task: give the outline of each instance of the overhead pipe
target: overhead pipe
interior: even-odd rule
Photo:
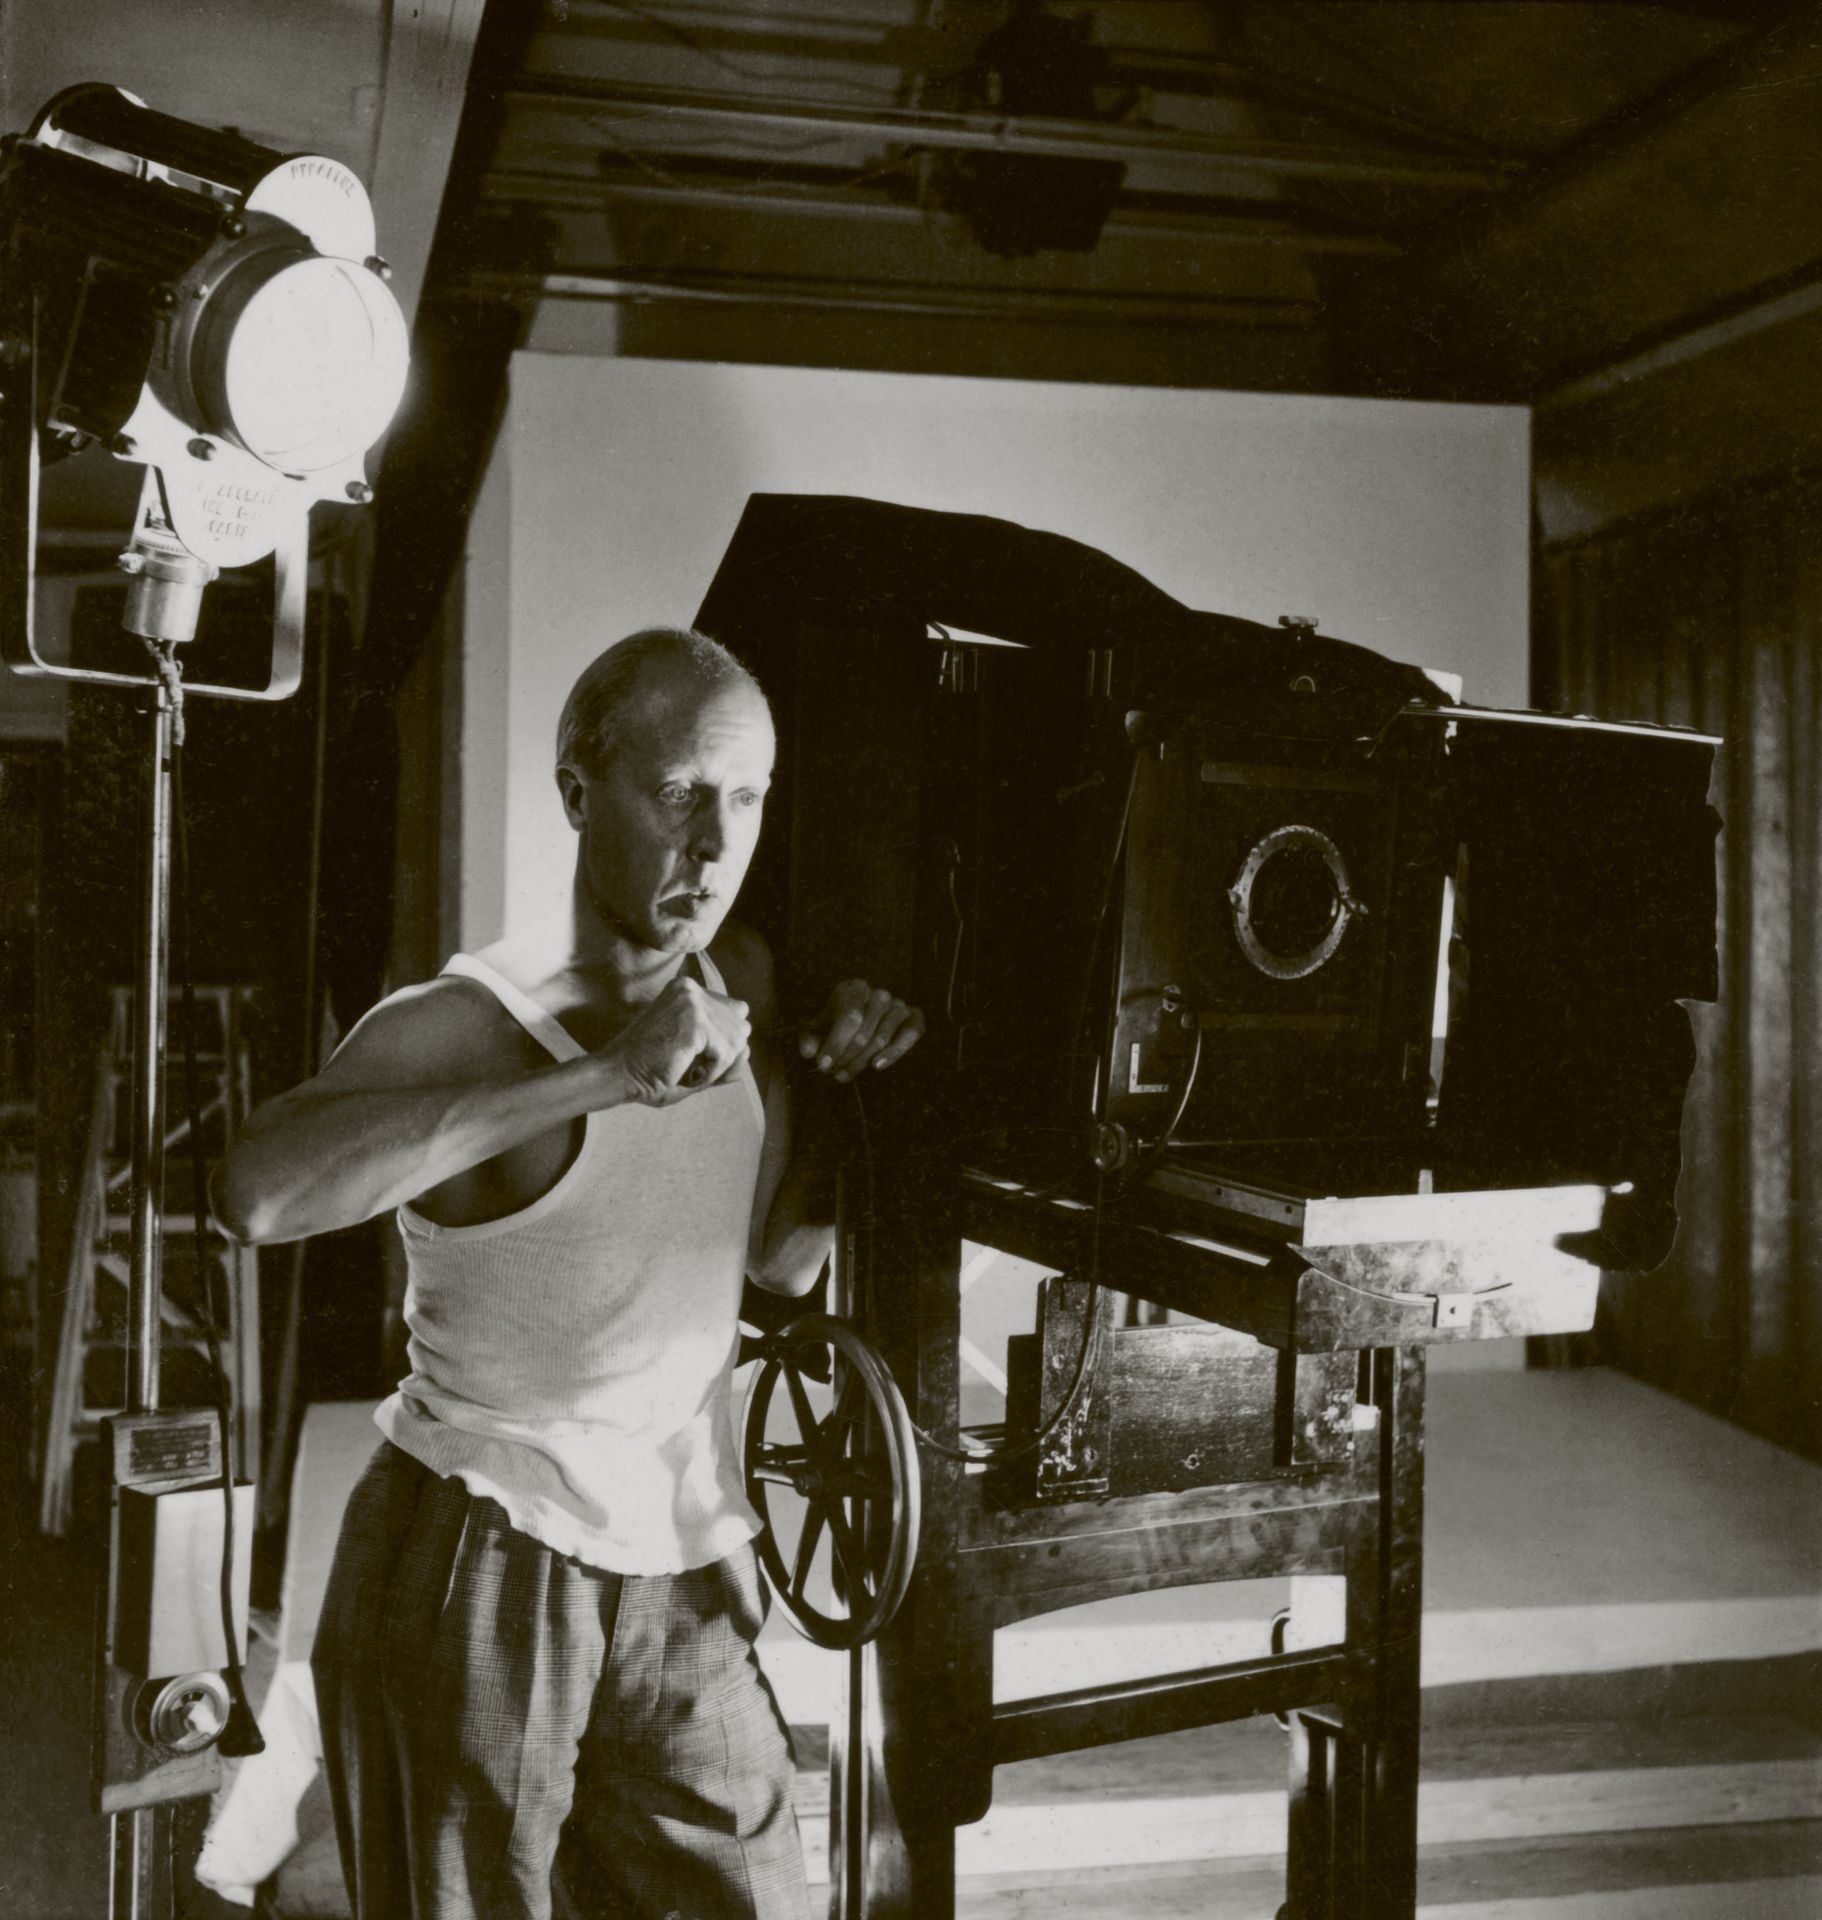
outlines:
[[[722,126],[852,133],[906,146],[988,152],[1006,155],[1127,162],[1184,161],[1269,176],[1492,191],[1507,186],[1527,172],[1524,162],[1429,154],[1389,148],[1324,147],[1298,142],[1269,142],[1171,127],[882,105],[864,108],[805,99],[777,99],[543,75],[521,77],[503,91],[507,100],[521,100]]]
[[[471,272],[449,288],[450,297],[485,302],[533,302],[541,300],[676,301],[986,319],[1025,317],[1065,322],[1191,327],[1213,322],[1292,330],[1314,324],[1323,303],[1309,298],[1129,295],[1061,288],[955,288],[914,283],[846,282],[798,277],[712,276],[614,266],[598,270],[542,273]]]

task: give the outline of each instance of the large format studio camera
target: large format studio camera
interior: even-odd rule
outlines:
[[[952,1074],[954,1137],[961,1159],[1031,1186],[1062,1187],[1093,1167],[1117,1187],[1224,1210],[1276,1233],[1303,1229],[1311,1206],[1379,1205],[1356,1238],[1377,1239],[1397,1198],[1501,1189],[1599,1188],[1597,1213],[1569,1222],[1582,1250],[1608,1267],[1650,1268],[1671,1243],[1682,1096],[1694,1058],[1684,1001],[1715,994],[1713,816],[1705,797],[1715,741],[1680,731],[1459,707],[1433,678],[1290,621],[1276,628],[1187,609],[1094,549],[999,522],[843,498],[754,497],[699,617],[752,663],[779,708],[783,791],[750,896],[804,979],[850,972],[916,984]],[[813,847],[821,898],[838,892],[850,911],[786,921],[791,869]]]

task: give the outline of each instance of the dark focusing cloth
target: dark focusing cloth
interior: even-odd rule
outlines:
[[[559,1555],[511,1527],[502,1508],[383,1442],[349,1501],[312,1659],[342,1865],[358,1920],[798,1920],[807,1920],[807,1889],[790,1793],[794,1767],[781,1714],[753,1650],[765,1609],[753,1551],[678,1575],[616,1576]]]

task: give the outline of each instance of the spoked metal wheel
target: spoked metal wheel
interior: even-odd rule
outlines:
[[[801,1633],[826,1648],[851,1649],[874,1639],[893,1618],[908,1589],[915,1561],[921,1513],[921,1491],[915,1433],[898,1387],[881,1356],[847,1321],[823,1314],[805,1314],[765,1340],[747,1401],[744,1448],[747,1494],[766,1525],[756,1548],[778,1602]],[[830,1388],[813,1384],[833,1356]]]

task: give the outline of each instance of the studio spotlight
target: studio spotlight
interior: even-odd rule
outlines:
[[[405,390],[408,330],[376,252],[373,213],[361,181],[340,162],[317,155],[287,155],[158,113],[114,86],[82,85],[56,96],[0,162],[0,381],[0,486],[3,490],[5,603],[0,613],[0,651],[22,670],[119,681],[139,676],[76,671],[39,654],[31,616],[39,466],[96,443],[146,469],[135,526],[121,564],[132,580],[125,626],[152,643],[192,639],[202,590],[220,571],[275,555],[278,580],[272,682],[258,692],[190,683],[188,691],[246,698],[284,698],[299,681],[308,512],[316,502],[370,499],[364,457],[387,428]]]

